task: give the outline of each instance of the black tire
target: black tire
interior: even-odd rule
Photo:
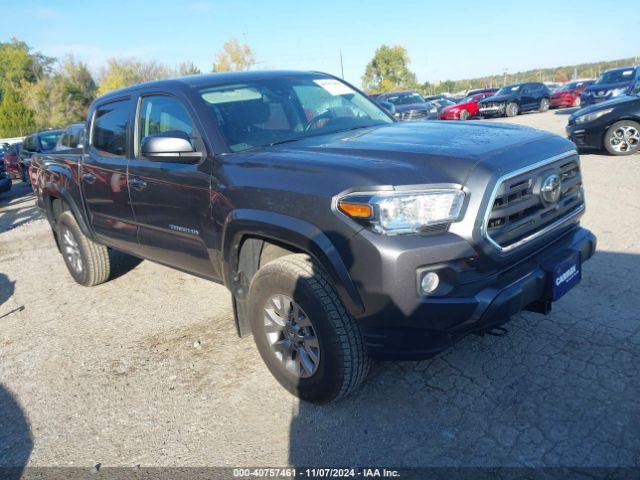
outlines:
[[[505,116],[508,117],[513,117],[517,116],[519,112],[519,108],[517,104],[518,103],[512,102],[505,107]]]
[[[69,272],[76,282],[84,286],[94,286],[105,282],[109,277],[111,269],[110,260],[107,247],[95,243],[83,234],[76,220],[70,211],[63,211],[57,219],[57,236],[62,255]],[[70,246],[67,242],[67,234],[75,241],[81,262],[80,269],[73,261],[68,249]]]
[[[622,120],[613,124],[606,132],[604,136],[604,146],[608,153],[617,156],[625,156],[634,154],[638,152],[640,148],[640,144],[638,141],[638,132],[640,132],[640,123],[629,120]],[[635,143],[626,143],[629,147],[623,151],[620,147],[617,151],[612,141],[612,137],[621,129],[630,129],[631,132],[635,131]]]
[[[578,95],[574,100],[572,106],[576,108],[581,106],[581,97]]]
[[[549,99],[547,98],[542,98],[540,101],[539,108],[539,112],[545,112],[549,110]]]
[[[468,120],[469,116],[469,112],[465,109],[464,109],[460,111],[459,115],[459,119],[463,121]]]
[[[291,393],[306,401],[319,404],[330,402],[347,396],[364,381],[369,371],[370,363],[358,325],[348,313],[335,291],[326,272],[308,256],[303,254],[291,254],[276,259],[263,266],[252,279],[248,299],[252,332],[259,352],[268,368],[281,385]],[[287,370],[271,348],[265,328],[265,308],[270,298],[275,295],[284,295],[294,300],[309,318],[319,345],[319,359],[315,373],[307,378],[300,377]]]

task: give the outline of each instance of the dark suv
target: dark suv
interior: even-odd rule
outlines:
[[[585,88],[581,95],[581,102],[582,106],[587,106],[613,99],[614,98],[627,95],[634,90],[640,85],[640,66],[627,67],[611,69],[606,71],[591,85]]]
[[[548,314],[552,304],[580,281],[582,264],[595,253],[595,237],[578,224],[585,207],[579,158],[571,141],[549,133],[507,124],[474,124],[470,122],[397,122],[356,88],[331,75],[315,72],[259,71],[193,76],[144,84],[115,91],[96,100],[89,110],[85,148],[34,156],[32,167],[37,204],[46,214],[69,272],[77,282],[88,287],[106,281],[110,275],[109,249],[116,249],[226,285],[231,294],[236,327],[241,336],[252,334],[264,362],[284,387],[304,399],[322,403],[346,395],[366,378],[370,358],[413,359],[431,357],[471,332],[489,332],[523,309]]]
[[[539,82],[512,83],[498,90],[493,96],[484,99],[478,102],[479,110],[480,115],[485,117],[492,116],[502,116],[513,117],[523,112],[535,110],[543,112],[549,109],[550,92],[547,86]]]
[[[30,179],[28,170],[30,166],[32,156],[39,153],[45,153],[54,150],[57,144],[59,138],[63,132],[62,130],[47,130],[33,133],[25,138],[19,151],[18,166],[22,180],[30,184]]]

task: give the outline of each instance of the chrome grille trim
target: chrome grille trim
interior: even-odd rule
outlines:
[[[562,154],[551,157],[531,165],[506,174],[500,177],[495,184],[485,211],[484,217],[480,229],[481,235],[501,253],[508,253],[535,239],[540,237],[555,229],[579,215],[585,210],[585,206],[584,201],[576,208],[568,212],[567,214],[542,228],[533,232],[525,237],[505,246],[501,245],[491,238],[488,232],[488,227],[490,219],[498,193],[503,184],[510,179],[536,170],[569,157],[578,156],[577,150],[572,150]]]

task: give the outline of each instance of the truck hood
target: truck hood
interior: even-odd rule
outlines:
[[[331,175],[337,189],[366,185],[408,185],[444,183],[465,185],[474,168],[482,168],[492,174],[511,171],[536,161],[574,149],[573,143],[556,135],[520,126],[485,122],[455,123],[421,121],[417,122],[401,122],[358,130],[314,137],[256,151],[252,155],[264,162],[275,161],[278,169],[289,168],[302,169],[322,175]]]

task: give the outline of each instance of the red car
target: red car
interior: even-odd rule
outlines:
[[[5,153],[4,157],[6,169],[8,174],[15,179],[21,178],[18,162],[19,158],[19,151],[23,142],[18,142],[10,145]]]
[[[487,89],[480,93],[476,93],[468,96],[455,105],[448,106],[441,110],[439,117],[442,120],[466,120],[478,115],[479,112],[478,107],[478,101],[487,97],[494,95],[497,89]]]
[[[560,89],[552,94],[550,98],[550,102],[549,106],[552,108],[557,107],[579,107],[581,103],[580,95],[585,88],[595,82],[592,80],[580,80],[571,82],[565,85]]]

